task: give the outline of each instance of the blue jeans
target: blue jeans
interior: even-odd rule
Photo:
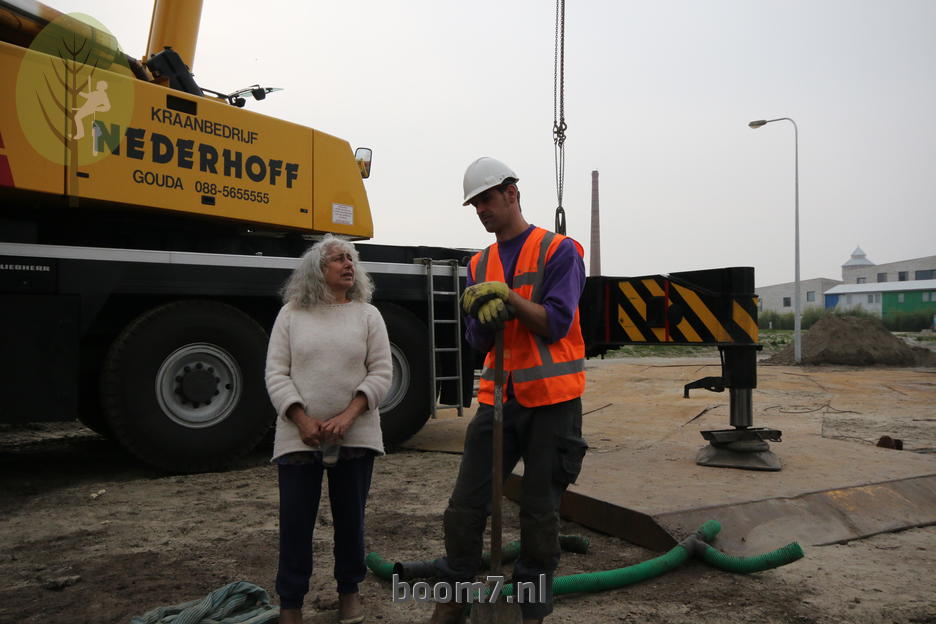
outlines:
[[[328,474],[328,489],[334,527],[334,574],[339,594],[356,593],[366,573],[364,558],[364,512],[372,475],[374,454],[368,453],[361,457],[339,460],[335,466],[326,470],[320,461],[298,464],[279,464],[280,519],[279,560],[276,587],[282,608],[291,609],[300,608],[309,589],[309,582],[313,568],[313,536],[321,495],[323,472]]]
[[[512,399],[504,404],[504,477],[508,476],[521,458],[525,461],[520,504],[521,552],[514,565],[513,580],[531,582],[537,587],[539,574],[546,575],[546,596],[539,596],[538,601],[520,604],[524,619],[543,618],[552,612],[552,578],[560,558],[558,505],[562,494],[578,476],[587,446],[581,434],[582,408],[580,399],[542,407],[526,408]],[[490,510],[492,475],[492,458],[493,406],[481,404],[467,429],[464,450],[456,483],[444,516],[446,556],[434,562],[440,578],[449,582],[471,581],[480,570],[485,526]]]

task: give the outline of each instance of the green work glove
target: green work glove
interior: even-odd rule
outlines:
[[[510,290],[504,282],[492,281],[487,281],[472,285],[465,289],[462,300],[462,307],[466,314],[479,318],[478,315],[480,308],[486,303],[492,300],[498,300],[502,302],[506,302],[509,296]]]
[[[480,307],[476,317],[483,328],[489,331],[496,331],[503,329],[505,322],[511,318],[510,309],[501,299],[491,299]]]

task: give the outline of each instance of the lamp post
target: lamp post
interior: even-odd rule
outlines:
[[[795,271],[794,304],[794,359],[797,364],[802,362],[801,323],[800,258],[799,227],[799,195],[798,172],[798,127],[793,119],[785,117],[768,120],[758,120],[749,122],[749,127],[756,129],[773,122],[785,120],[793,124],[794,130],[795,176]]]

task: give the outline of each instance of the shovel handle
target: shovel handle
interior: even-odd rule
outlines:
[[[492,488],[491,515],[491,562],[490,569],[492,574],[499,574],[502,561],[502,512],[501,507],[503,484],[503,403],[504,367],[504,346],[503,329],[497,331],[495,338],[494,420],[493,427]]]

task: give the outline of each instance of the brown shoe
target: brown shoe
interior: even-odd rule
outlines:
[[[440,602],[436,604],[429,624],[464,624],[466,620],[465,613],[465,605],[454,601],[446,603]]]
[[[303,624],[302,609],[280,609],[279,624]]]
[[[359,592],[349,594],[339,594],[338,620],[339,624],[358,624],[364,621],[364,611]]]

